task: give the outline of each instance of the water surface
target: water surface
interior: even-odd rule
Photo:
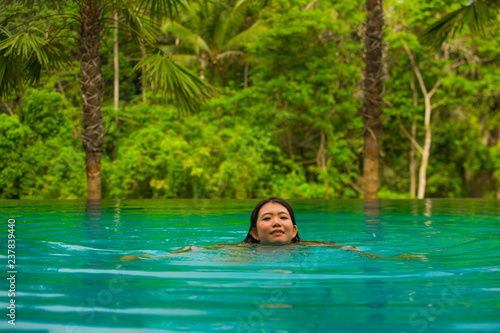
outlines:
[[[500,201],[470,200],[410,200],[367,202],[355,200],[323,201],[290,201],[294,209],[300,237],[305,240],[330,241],[358,246],[361,250],[390,258],[369,259],[355,252],[326,247],[270,246],[227,247],[222,249],[187,252],[170,257],[120,261],[120,256],[137,254],[165,255],[186,245],[202,246],[243,241],[248,231],[250,213],[258,201],[162,200],[106,201],[91,204],[84,201],[36,201],[0,200],[0,214],[3,222],[1,259],[4,263],[3,282],[7,276],[8,219],[15,219],[16,255],[16,331],[49,332],[388,332],[500,332]],[[4,282],[0,304],[7,314],[9,284]],[[419,260],[400,260],[390,257],[403,254],[417,255]],[[0,323],[0,329],[13,330],[5,313]]]

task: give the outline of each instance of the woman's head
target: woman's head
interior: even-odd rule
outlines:
[[[251,221],[250,229],[244,241],[246,243],[268,243],[272,244],[287,243],[296,243],[301,241],[295,221],[293,209],[284,199],[274,197],[263,200],[257,204],[251,215],[250,223]]]

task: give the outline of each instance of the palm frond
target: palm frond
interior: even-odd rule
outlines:
[[[181,45],[162,45],[158,46],[158,48],[168,55],[183,54],[189,54],[193,53],[191,48],[186,47]]]
[[[156,92],[160,91],[164,98],[172,99],[181,112],[189,112],[195,110],[211,96],[211,88],[201,80],[174,61],[169,56],[165,56],[162,52],[159,52],[136,64],[136,69],[145,66],[147,75],[153,84]]]
[[[0,50],[5,50],[4,56],[15,55],[25,59],[30,58],[34,53],[40,63],[47,63],[48,61],[47,55],[43,52],[42,45],[44,44],[44,40],[42,37],[35,35],[30,32],[23,32],[25,31],[12,35],[0,42]]]
[[[218,30],[218,33],[215,37],[217,41],[217,46],[221,47],[227,43],[228,39],[240,32],[245,22],[245,15],[244,11],[246,7],[242,5],[237,7],[238,11],[234,8],[230,11],[228,10],[221,14],[219,21],[220,27]]]
[[[238,12],[242,9],[240,8],[245,8],[250,2],[254,2],[256,0],[238,0],[234,6],[232,10],[232,13]]]
[[[0,51],[0,99],[5,99],[13,94],[18,95],[22,92],[24,85],[24,77],[23,73],[24,69],[24,63],[20,57],[14,56],[4,56]]]
[[[200,50],[206,52],[212,57],[212,52],[210,48],[203,38],[197,34],[193,32],[179,23],[175,21],[168,21],[161,27],[161,32],[165,34],[167,33],[171,33],[176,36],[178,36],[180,40],[183,44],[187,44],[194,50],[196,54],[200,54]]]
[[[141,13],[128,6],[121,6],[118,9],[120,13],[123,18],[120,23],[126,27],[130,31],[133,38],[138,42],[137,39],[144,40],[152,44],[156,42],[156,36],[158,28],[158,25],[148,17]]]
[[[219,53],[216,57],[217,60],[220,61],[228,60],[233,61],[236,59],[245,57],[247,55],[245,52],[234,50],[229,50],[231,51],[227,51]]]
[[[42,69],[50,67],[58,68],[70,61],[66,54],[63,45],[53,40],[48,40],[34,34],[30,31],[26,32],[21,32],[11,35],[3,28],[0,34],[7,37],[0,42],[0,96],[4,97],[13,93],[17,94],[21,92],[24,85],[27,84],[31,85],[39,81]]]
[[[211,37],[211,44],[213,48],[219,48],[223,40],[223,32],[225,24],[227,19],[228,13],[228,8],[219,3],[214,3],[207,7],[209,10],[205,20],[206,20],[205,27],[207,31]]]
[[[200,58],[198,56],[189,54],[172,54],[172,60],[182,65],[187,67],[191,67],[199,63],[200,62]]]
[[[500,0],[494,0],[486,1],[482,0],[475,0],[470,4],[452,12],[446,15],[442,18],[425,29],[420,36],[420,41],[424,44],[437,48],[446,40],[452,37],[465,26],[468,26],[474,36],[483,36],[488,30],[490,26],[498,24],[498,15],[500,11]]]
[[[179,12],[179,8],[185,7],[185,2],[181,0],[142,0],[137,2],[136,1],[138,11],[148,13],[151,18],[155,21],[160,22],[165,20],[164,13],[167,13],[168,17],[172,18]]]
[[[233,6],[233,10],[239,10],[239,7],[244,7],[250,5],[256,6],[259,9],[263,9],[261,8],[265,7],[271,3],[271,0],[238,0],[234,7]]]
[[[240,50],[250,43],[256,40],[261,32],[266,31],[269,27],[265,23],[261,21],[256,21],[252,26],[238,34],[229,40],[224,46],[223,50]]]

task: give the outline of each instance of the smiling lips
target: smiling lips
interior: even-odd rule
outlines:
[[[281,235],[279,234],[284,234],[284,231],[280,229],[276,230],[275,230],[270,233],[272,234],[276,234]]]

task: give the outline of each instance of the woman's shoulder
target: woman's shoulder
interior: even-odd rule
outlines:
[[[214,248],[228,247],[241,246],[246,246],[251,245],[250,243],[240,242],[236,243],[220,243],[208,246],[204,246],[204,248],[209,248],[207,249]]]
[[[296,244],[311,246],[322,246],[335,245],[336,243],[332,241],[301,241],[298,243]]]

